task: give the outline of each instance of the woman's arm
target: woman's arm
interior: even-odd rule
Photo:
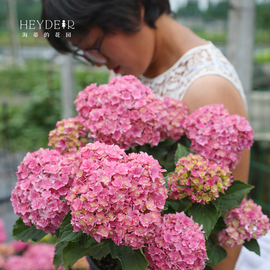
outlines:
[[[223,104],[226,109],[228,110],[231,115],[235,114],[248,118],[247,113],[244,102],[241,96],[236,88],[229,81],[222,77],[217,75],[208,75],[198,79],[190,86],[183,99],[183,103],[187,104],[189,110],[189,114],[197,109],[206,105],[213,104]],[[235,180],[240,180],[246,183],[248,182],[248,178],[250,161],[250,150],[243,150],[241,156],[241,161],[233,171],[232,169],[233,175]],[[228,257],[213,268],[216,270],[233,270],[235,266],[238,257],[241,250],[241,246],[234,246],[233,248],[225,247]]]

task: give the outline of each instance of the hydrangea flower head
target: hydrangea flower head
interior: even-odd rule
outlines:
[[[124,149],[128,149],[132,146],[148,144],[157,145],[161,138],[159,129],[160,125],[160,110],[162,107],[162,101],[154,95],[149,87],[143,84],[135,77],[131,75],[127,75],[120,78],[116,77],[109,84],[97,86],[96,84],[92,84],[79,93],[75,101],[77,111],[79,115],[85,119],[84,127],[90,132],[89,136],[94,141],[99,141],[108,144],[115,144]]]
[[[205,262],[207,258],[204,234],[202,230],[202,226],[200,226],[192,220],[192,218],[188,217],[183,212],[179,213],[163,215],[161,225],[157,228],[155,236],[148,246],[145,250],[145,256],[149,263],[149,269],[156,270],[174,270],[178,269],[201,270],[205,268]]]
[[[223,245],[226,245],[232,247],[235,245],[239,245],[243,244],[245,240],[257,239],[266,234],[270,228],[269,219],[266,215],[263,214],[261,206],[257,205],[252,199],[244,199],[239,207],[235,207],[230,210],[225,212],[225,216],[224,221],[226,225],[226,229],[223,230],[219,233],[218,238],[219,242]]]
[[[25,224],[29,226],[33,224],[39,229],[43,229],[46,233],[53,232],[58,228],[62,220],[69,210],[67,203],[63,199],[67,194],[67,192],[72,182],[71,169],[73,160],[67,156],[63,156],[55,150],[44,149],[42,148],[37,151],[26,155],[18,168],[17,175],[18,180],[15,187],[12,192],[11,199],[15,214],[19,215]]]
[[[206,204],[215,199],[219,197],[219,192],[223,193],[231,184],[233,180],[232,174],[228,168],[224,166],[213,163],[199,155],[197,155],[190,153],[187,157],[183,157],[179,159],[176,165],[175,173],[170,174],[168,181],[169,198],[176,200],[179,199],[179,200],[185,197],[189,197],[192,202]]]
[[[161,136],[163,139],[168,138],[168,139],[177,140],[181,138],[183,136],[184,132],[183,124],[188,114],[188,110],[186,104],[181,101],[172,98],[166,97],[162,100],[162,104],[163,108],[161,111],[161,116],[162,116],[161,120],[160,120],[162,124],[161,129]]]
[[[110,238],[118,245],[128,245],[136,249],[144,246],[144,245],[153,234],[155,226],[160,222],[160,213],[164,206],[167,195],[164,178],[162,174],[163,171],[157,161],[145,153],[126,155],[124,151],[117,146],[104,144],[97,142],[80,149],[76,155],[75,159],[74,176],[75,174],[74,184],[65,198],[70,202],[72,219],[71,222],[76,232],[80,230],[92,236],[99,242],[104,238]]]
[[[230,115],[227,109],[226,110],[222,104],[212,104],[200,108],[189,115],[184,122],[184,126],[187,136],[191,141],[191,149],[197,153],[210,160],[219,164],[227,166],[231,169],[234,169],[241,159],[240,155],[243,149],[248,149],[252,146],[254,134],[254,132],[249,123],[246,119],[238,115]]]
[[[84,126],[83,127],[84,119],[81,117],[76,116],[78,117],[72,118],[64,119],[56,123],[56,129],[50,131],[49,136],[49,141],[48,145],[51,146],[60,153],[63,154],[74,154],[78,149],[79,148],[85,146],[87,142],[86,136],[86,132]]]

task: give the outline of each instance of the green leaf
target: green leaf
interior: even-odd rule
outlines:
[[[123,270],[144,270],[148,267],[148,262],[145,257],[141,249],[137,250],[132,250],[132,248],[127,246],[118,246],[112,242],[110,245],[110,247],[112,258],[117,258],[120,260],[122,267]]]
[[[258,243],[256,239],[252,239],[249,241],[245,240],[244,245],[247,249],[254,252],[258,255],[260,256],[260,245],[259,247]]]
[[[253,186],[243,183],[245,182],[239,181],[238,180],[233,182],[231,186],[225,191],[225,195],[220,193],[220,197],[216,200],[218,200],[218,206],[221,211],[227,211],[231,209],[232,207],[236,207],[240,205],[246,194],[247,194],[251,191],[250,190],[254,188]]]
[[[175,140],[166,139],[162,141],[160,141],[158,145],[151,148],[153,149],[157,148],[158,149],[165,149],[163,150],[168,152],[173,145],[177,143],[176,142]]]
[[[195,155],[195,152],[184,146],[180,144],[179,143],[177,149],[175,153],[175,157],[174,161],[176,165],[178,161],[181,157],[187,156],[191,153],[194,153]]]
[[[201,225],[203,225],[203,230],[205,233],[206,240],[208,238],[212,230],[215,226],[220,216],[220,212],[218,212],[215,206],[210,203],[211,204],[205,205],[196,203],[192,205],[192,206],[188,213],[189,215],[193,217],[193,220]]]
[[[63,248],[62,253],[62,257],[64,265],[64,269],[67,269],[65,268],[70,267],[75,264],[75,262],[79,260],[81,258],[86,255],[86,251],[84,246],[82,246],[77,243],[73,242],[69,242],[66,247]],[[62,241],[61,245],[63,243]]]
[[[24,224],[21,218],[19,218],[16,222],[13,227],[13,232],[12,236],[15,240],[19,241],[20,240],[24,242],[27,242],[28,240],[32,240],[36,242],[42,239],[47,233],[42,230],[38,229],[33,225],[31,227]]]
[[[220,216],[214,228],[211,232],[212,235],[212,233],[217,235],[219,232],[225,229],[226,229],[227,226],[226,225],[224,221],[224,218],[221,216]]]
[[[54,264],[56,270],[60,265],[63,265],[62,254],[63,249],[67,246],[68,242],[62,242],[57,244],[56,243],[54,254],[53,264]]]
[[[206,270],[214,270],[212,266],[210,264],[206,264],[205,268],[203,269]]]
[[[74,229],[70,222],[72,217],[71,216],[70,211],[65,217],[61,223],[60,227],[59,228],[59,234],[57,242],[58,243],[67,241],[78,242],[84,237],[88,237],[81,231],[77,232],[73,232],[73,228]]]
[[[156,146],[153,146],[153,147],[148,144],[140,147],[140,151],[142,151],[148,153],[148,154],[153,156],[154,158],[159,160],[161,159],[169,153],[171,148],[176,144],[176,141],[168,139],[166,139],[162,141]]]
[[[215,265],[219,263],[219,262],[223,260],[227,257],[227,253],[225,249],[220,246],[214,245],[213,241],[210,237],[208,240],[208,244],[207,253],[209,260],[209,262],[213,263]]]
[[[213,244],[213,248],[208,251],[207,253],[210,261],[215,265],[222,261],[223,260],[227,257],[227,253],[225,249],[220,246],[214,245]]]
[[[62,257],[64,264],[64,268],[69,267],[70,267],[78,260],[82,257],[88,255],[92,256],[94,259],[99,260],[106,256],[110,253],[110,249],[109,245],[110,245],[112,241],[110,240],[106,240],[99,243],[93,238],[91,238],[84,241],[82,238],[80,243],[74,242],[68,242],[67,246],[63,249],[62,253]],[[64,243],[66,242],[62,242],[60,243]]]
[[[110,245],[112,241],[113,240],[108,239],[99,243],[98,242],[87,249],[87,253],[89,253],[94,259],[99,260],[106,256],[110,253]]]
[[[177,212],[187,211],[192,205],[192,203],[186,196],[186,198],[179,200],[172,200],[168,199],[167,201],[169,206],[170,206]]]
[[[166,169],[165,175],[166,174],[167,174],[171,172],[174,172],[175,168],[174,162],[170,161],[162,160],[163,159],[158,159],[160,165],[165,169]]]
[[[86,234],[81,231],[77,232],[73,232],[73,228],[74,229],[70,222],[71,220],[71,215],[72,214],[68,213],[63,220],[59,228],[59,235],[56,244],[63,242],[75,242],[81,245],[93,246],[91,245],[96,244],[98,243],[90,236]]]
[[[166,187],[168,190],[168,181],[169,175],[165,176],[164,180],[165,180]]]

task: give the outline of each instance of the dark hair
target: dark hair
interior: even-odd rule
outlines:
[[[155,21],[161,14],[165,13],[170,14],[171,12],[169,0],[42,0],[42,12],[41,19],[45,21],[48,20],[70,20],[74,21],[75,30],[67,30],[61,26],[60,31],[52,28],[50,29],[45,29],[43,23],[42,26],[44,32],[48,32],[48,41],[55,49],[62,53],[72,52],[66,38],[62,36],[67,32],[83,37],[89,30],[90,26],[98,26],[105,32],[113,33],[114,30],[118,29],[128,33],[135,33],[140,30],[141,6],[144,6],[145,10],[144,20],[150,27],[155,28]],[[56,32],[61,32],[61,38],[56,37]]]

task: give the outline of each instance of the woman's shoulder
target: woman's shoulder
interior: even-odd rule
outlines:
[[[234,85],[235,87],[240,93],[243,99],[245,99],[241,83],[234,68],[218,48],[211,42],[206,42],[205,44],[194,47],[186,51],[176,63],[169,69],[155,78],[149,79],[142,76],[140,78],[143,82],[152,88],[155,93],[161,96],[168,96],[182,100],[188,88],[198,79],[207,75],[211,77],[211,75],[218,75],[224,78]]]

